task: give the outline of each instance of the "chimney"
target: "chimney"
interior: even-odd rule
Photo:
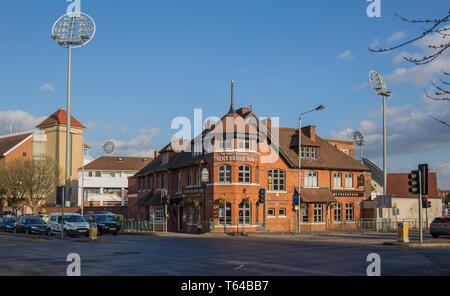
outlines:
[[[309,126],[302,128],[302,133],[312,140],[314,143],[316,140],[316,135],[315,131],[316,127],[314,126]]]
[[[262,123],[270,134],[271,131],[272,123],[271,119],[267,118],[266,118],[262,120]]]
[[[156,159],[160,154],[160,152],[159,151],[155,151],[154,158]]]

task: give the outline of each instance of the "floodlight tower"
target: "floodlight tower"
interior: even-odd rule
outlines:
[[[387,186],[387,160],[386,137],[386,98],[391,96],[391,91],[387,89],[385,82],[381,75],[375,70],[370,72],[370,80],[372,88],[374,89],[377,95],[383,98],[383,170],[384,178],[383,195],[386,196]]]
[[[366,144],[364,135],[362,131],[360,130],[355,130],[353,133],[353,139],[356,145],[360,147],[360,154],[361,162],[363,162],[362,158],[363,156],[363,146]]]
[[[66,136],[66,159],[65,182],[65,189],[61,207],[62,219],[62,229],[61,234],[64,238],[64,208],[67,196],[70,196],[71,174],[71,144],[71,138],[70,134],[71,128],[71,115],[70,111],[71,101],[71,58],[72,48],[79,48],[85,45],[91,41],[95,34],[96,28],[94,20],[88,15],[84,13],[75,11],[64,15],[55,22],[52,29],[51,36],[57,44],[65,48],[68,48],[68,70],[67,93],[67,127]]]

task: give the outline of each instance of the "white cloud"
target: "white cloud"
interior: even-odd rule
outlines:
[[[154,148],[153,138],[160,134],[160,130],[156,128],[152,128],[150,129],[142,129],[132,134],[135,136],[129,140],[123,140],[111,139],[115,144],[116,151],[115,149],[114,155],[129,156],[144,156],[153,157],[155,149]],[[88,143],[88,145],[100,151],[103,143]]]
[[[35,117],[24,111],[20,110],[14,111],[0,111],[0,135],[6,135],[10,133],[11,122],[12,124],[12,129],[13,133],[32,130],[34,129],[36,125],[43,121],[47,117]]]
[[[338,59],[342,59],[346,60],[353,59],[353,58],[352,54],[350,50],[347,50],[337,56]]]
[[[46,92],[52,92],[56,89],[49,83],[46,83],[40,87],[40,90]]]
[[[404,32],[394,32],[387,40],[387,42],[391,43],[402,39],[406,37],[406,33]]]
[[[431,167],[436,171],[438,180],[438,186],[441,188],[445,189],[449,189],[450,187],[450,163],[446,161],[446,163],[437,164]]]

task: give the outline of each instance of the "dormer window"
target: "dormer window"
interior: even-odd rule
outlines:
[[[316,159],[316,147],[308,146],[302,146],[301,155],[302,159]]]
[[[162,164],[168,164],[169,160],[169,154],[170,153],[166,152],[162,154]]]

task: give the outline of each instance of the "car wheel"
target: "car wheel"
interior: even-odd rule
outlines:
[[[68,237],[68,231],[66,230],[62,231],[64,232],[64,237]]]
[[[116,232],[113,233],[115,237],[116,236],[118,235],[118,234],[117,230]]]
[[[26,228],[25,233],[27,235],[29,235],[29,230],[30,229]]]
[[[15,227],[13,232],[16,234],[17,233],[17,229]]]

